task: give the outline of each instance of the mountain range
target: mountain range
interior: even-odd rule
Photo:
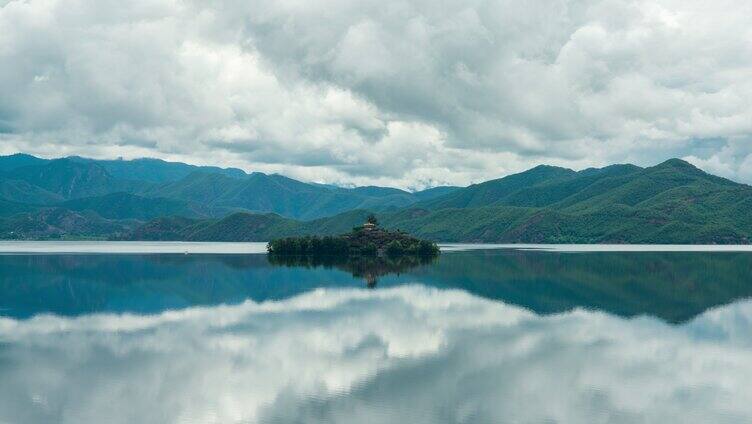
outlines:
[[[367,215],[375,212],[384,227],[404,230],[420,237],[447,242],[602,243],[675,243],[748,244],[752,239],[752,187],[706,173],[686,162],[675,158],[648,168],[622,164],[579,171],[558,167],[542,165],[526,171],[466,187],[438,187],[416,192],[377,186],[350,188],[303,182],[275,174],[249,173],[233,168],[202,167],[154,159],[122,160],[98,160],[76,157],[49,160],[22,154],[0,157],[0,238],[25,239],[94,238],[153,240],[264,241],[281,236],[343,233],[362,223]]]

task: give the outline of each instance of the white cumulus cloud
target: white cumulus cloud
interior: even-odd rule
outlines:
[[[669,157],[684,157],[707,169],[742,181],[752,181],[748,168],[752,128],[752,4],[743,0],[538,0],[444,1],[412,0],[238,1],[142,0],[122,3],[111,0],[10,0],[0,6],[0,154],[21,151],[48,156],[75,154],[97,157],[157,157],[287,174],[302,179],[336,183],[383,184],[410,187],[477,182],[544,163],[580,168],[619,162],[652,164]]]

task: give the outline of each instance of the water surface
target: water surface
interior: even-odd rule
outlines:
[[[266,243],[257,242],[245,243],[219,242],[147,242],[139,241],[135,242],[129,241],[0,241],[0,254],[149,254],[258,254],[266,252]]]
[[[629,251],[576,249],[456,249],[427,264],[390,264],[380,271],[371,264],[270,263],[265,255],[230,252],[237,247],[223,246],[220,255],[204,250],[186,254],[173,246],[155,247],[172,253],[135,252],[132,244],[126,254],[105,253],[110,247],[72,253],[46,252],[0,255],[0,422],[216,423],[249,422],[276,423],[337,423],[660,422],[752,422],[752,390],[747,383],[752,377],[752,254],[741,251]]]

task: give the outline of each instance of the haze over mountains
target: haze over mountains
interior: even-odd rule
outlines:
[[[22,154],[0,157],[0,237],[17,239],[100,238],[163,240],[261,241],[286,235],[342,233],[361,223],[370,212],[375,212],[385,227],[402,229],[416,235],[440,241],[574,243],[749,243],[752,238],[752,187],[711,175],[675,158],[653,167],[643,168],[632,165],[618,165],[580,171],[542,165],[518,174],[462,188],[440,187],[414,193],[392,188],[376,187],[345,188],[297,181],[283,176],[166,162],[154,159],[100,161],[76,157],[48,160]]]

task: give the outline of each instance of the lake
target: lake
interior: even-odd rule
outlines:
[[[263,253],[263,244],[171,243],[0,243],[0,423],[643,423],[647,422],[722,423],[752,422],[752,252],[748,247],[676,246],[502,246],[446,245],[437,261],[351,261],[270,260]]]

